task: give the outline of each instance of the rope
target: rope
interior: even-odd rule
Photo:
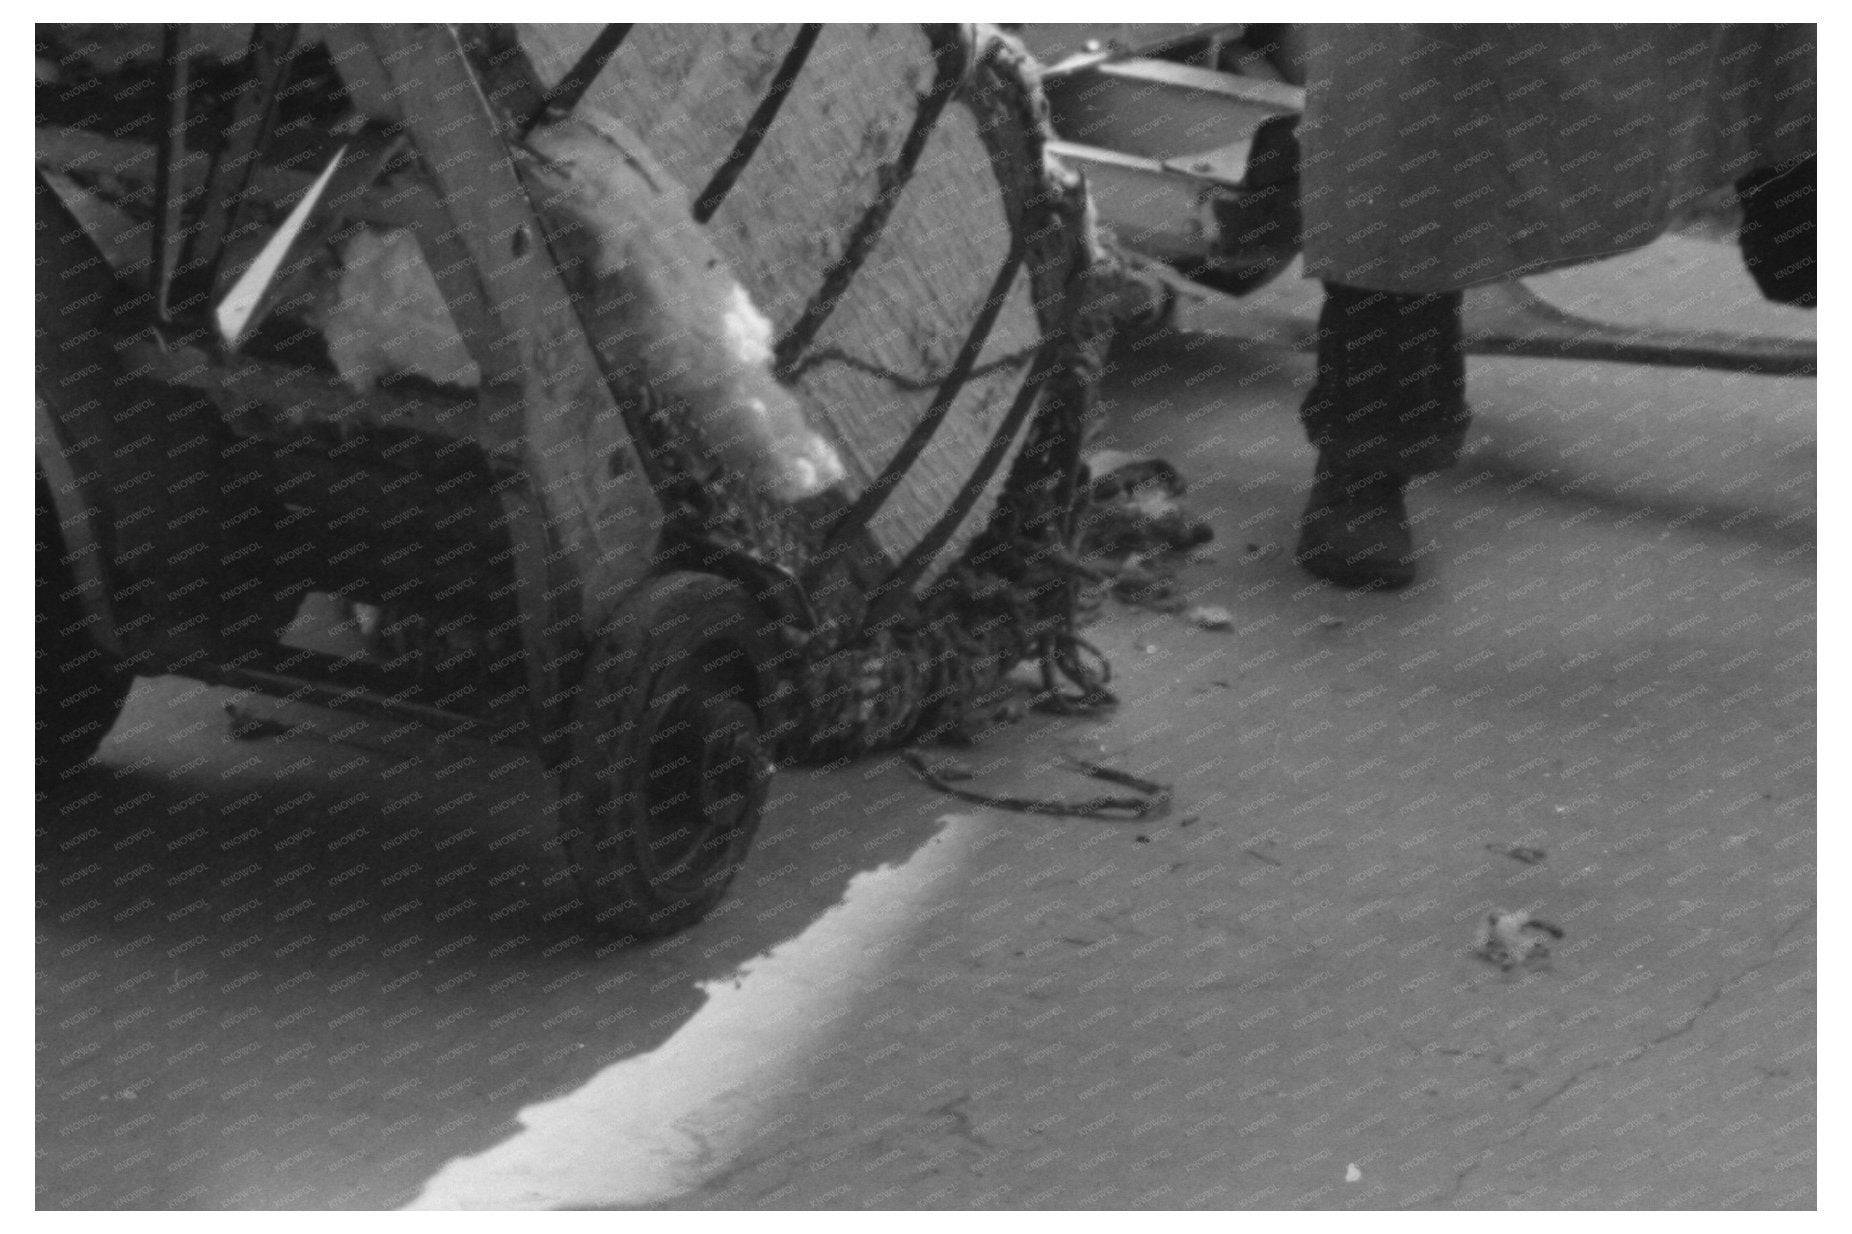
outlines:
[[[973,804],[1021,813],[1058,817],[1078,817],[1117,821],[1138,821],[1165,816],[1171,807],[1171,787],[1115,769],[1077,759],[1065,759],[1072,768],[1087,776],[1134,789],[1138,796],[1099,796],[1077,800],[1066,800],[990,793],[963,787],[948,781],[913,750],[903,750],[902,759],[918,779],[939,792]]]

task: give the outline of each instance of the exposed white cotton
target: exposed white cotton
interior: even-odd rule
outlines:
[[[699,451],[779,501],[794,501],[817,494],[844,478],[844,467],[834,446],[809,425],[797,397],[775,379],[771,368],[773,329],[700,225],[693,221],[685,192],[656,167],[634,138],[608,117],[572,118],[541,127],[529,135],[528,146],[537,158],[531,170],[553,221],[575,234],[585,268],[572,276],[584,280],[598,320],[593,340],[607,363],[647,390],[654,405],[690,436]]]

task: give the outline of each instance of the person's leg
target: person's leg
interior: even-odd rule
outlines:
[[[1744,214],[1739,239],[1745,263],[1766,299],[1809,308],[1817,307],[1816,250],[1816,158],[1811,155],[1785,167],[1758,169],[1735,183]]]
[[[1328,284],[1319,323],[1316,380],[1302,407],[1302,423],[1318,455],[1313,493],[1301,521],[1297,562],[1310,573],[1343,586],[1397,588],[1414,581],[1415,563],[1402,492],[1410,477],[1451,467],[1458,458],[1471,417],[1465,400],[1460,293],[1409,295]]]

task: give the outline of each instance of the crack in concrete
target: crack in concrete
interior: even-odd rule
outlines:
[[[1531,1105],[1497,1147],[1509,1147],[1524,1139],[1540,1123],[1542,1112],[1592,1074],[1634,1062],[1658,1047],[1691,1031],[1705,1014],[1753,973],[1771,964],[1781,956],[1783,945],[1799,926],[1817,914],[1817,904],[1811,904],[1781,929],[1768,944],[1768,955],[1718,983],[1680,1025],[1618,1056],[1590,1064],[1574,1072],[1556,1088]],[[1430,1201],[1414,1200],[1402,1207],[1442,1207],[1460,1195],[1468,1179],[1495,1155],[1495,1148],[1487,1148],[1458,1170],[1448,1188]]]
[[[929,1115],[953,1119],[953,1124],[949,1129],[951,1133],[989,1152],[996,1152],[995,1146],[978,1132],[969,1112],[970,1096],[965,1094],[925,1111]]]

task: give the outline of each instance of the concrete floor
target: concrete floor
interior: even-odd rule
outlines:
[[[1079,753],[1176,784],[1174,814],[1148,823],[1057,820],[971,808],[924,790],[891,760],[785,774],[746,872],[722,911],[692,933],[648,949],[596,953],[561,936],[557,855],[545,845],[545,785],[528,762],[376,721],[256,704],[308,726],[276,740],[231,740],[218,691],[171,678],[141,683],[84,796],[38,808],[38,1203],[43,1207],[1811,1207],[1814,1202],[1815,657],[1814,386],[1810,381],[1556,362],[1473,361],[1474,436],[1466,465],[1413,495],[1426,581],[1400,596],[1350,596],[1305,579],[1287,560],[1310,461],[1293,416],[1311,360],[1247,338],[1169,341],[1128,359],[1108,389],[1111,445],[1160,453],[1184,469],[1219,538],[1186,578],[1195,596],[1234,612],[1226,633],[1118,606],[1091,633],[1115,665],[1123,707],[1103,721],[1032,719],[957,757],[996,788],[1087,795],[1057,759]],[[1599,268],[1545,281],[1546,294],[1615,316],[1806,333],[1812,318],[1759,305],[1728,254],[1677,241],[1632,260],[1625,280]],[[1526,910],[1564,930],[1549,959],[1503,973],[1471,952],[1494,910]]]

